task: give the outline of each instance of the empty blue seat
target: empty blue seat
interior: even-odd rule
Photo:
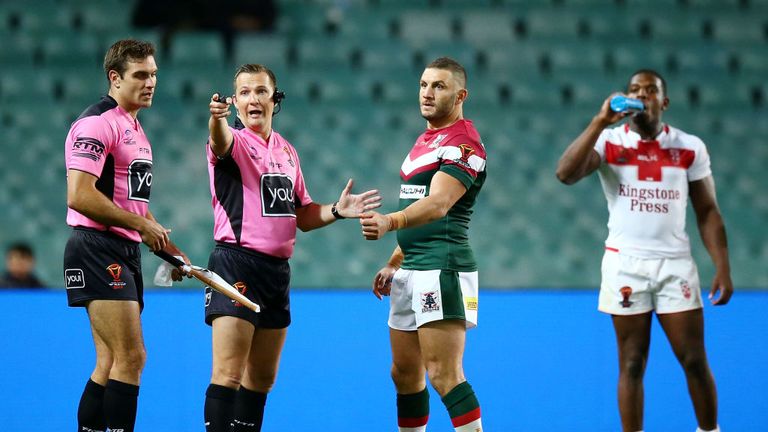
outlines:
[[[103,62],[105,48],[102,41],[94,34],[65,31],[58,31],[56,32],[50,32],[41,38],[40,44],[43,60],[46,65],[54,67],[69,67],[76,66],[84,70],[89,69],[99,69]]]
[[[192,32],[179,32],[174,35],[171,43],[170,52],[170,61],[172,65],[187,66],[193,66],[209,64],[220,65],[225,63],[227,59],[222,36],[219,32],[209,32],[196,31]]]
[[[522,42],[515,44],[490,44],[480,51],[478,59],[483,67],[487,70],[489,74],[495,74],[507,76],[513,79],[519,76],[533,77],[539,75],[543,52],[540,45],[533,45]]]
[[[339,40],[335,38],[330,38],[317,37],[313,38],[302,38],[295,43],[298,63],[298,67],[303,68],[318,68],[322,67],[330,69],[343,69],[347,67],[351,64],[351,55],[356,43],[355,41]]]
[[[543,8],[541,9],[532,11],[526,15],[524,21],[526,25],[527,33],[527,37],[535,41],[550,40],[557,40],[568,41],[579,37],[580,33],[580,20],[579,15],[568,10],[559,11]]]
[[[110,1],[100,2],[92,2],[79,8],[77,14],[81,20],[82,30],[86,32],[91,32],[99,34],[122,32],[129,32],[134,30],[131,25],[132,13],[127,10],[127,5],[124,3],[117,5]]]
[[[400,41],[394,40],[358,41],[357,49],[361,57],[360,62],[360,66],[369,71],[396,70],[408,70],[414,67],[413,57],[414,51],[410,46]]]
[[[400,36],[410,43],[423,43],[431,41],[448,41],[453,39],[456,34],[456,28],[454,17],[446,10],[437,9],[439,10],[421,11],[409,11],[404,13],[400,18]]]
[[[397,22],[397,18],[402,12],[402,10],[393,9],[377,10],[370,8],[350,8],[342,16],[338,24],[338,37],[350,40],[354,40],[360,42],[375,42],[391,40],[394,35]]]
[[[469,12],[460,16],[462,38],[473,46],[480,47],[487,43],[497,43],[510,42],[515,40],[515,33],[514,29],[515,21],[515,17],[510,13],[506,11],[488,10],[479,10],[474,12]]]
[[[37,49],[36,38],[24,33],[20,34],[4,31],[0,33],[3,42],[0,48],[0,64],[7,65],[11,64],[15,67],[27,68],[32,67],[35,63],[38,52]]]
[[[767,28],[768,30],[768,19],[765,15],[761,16],[755,16],[731,13],[733,14],[724,14],[713,17],[714,35],[714,39],[722,43],[740,46],[744,44],[764,45],[768,39]]]
[[[277,35],[264,35],[260,33],[243,33],[236,36],[234,44],[234,57],[233,62],[237,65],[252,63],[264,64],[274,70],[285,69],[288,63],[288,52],[289,44],[287,38]]]
[[[19,30],[29,34],[42,35],[50,31],[63,30],[73,30],[74,26],[75,14],[72,8],[52,0],[42,0],[30,3],[22,2],[11,2],[0,7],[6,20],[5,25],[10,26],[12,23],[18,26]]]
[[[590,74],[601,75],[604,71],[606,60],[606,53],[602,45],[594,43],[571,43],[567,44],[559,44],[546,51],[544,55],[550,64],[552,74],[561,77],[566,78],[572,74]]]
[[[666,42],[685,43],[686,41],[695,43],[704,39],[704,30],[706,21],[700,14],[687,12],[679,14],[670,14],[666,13],[660,16],[654,14],[650,19],[652,36],[653,40],[662,43]]]

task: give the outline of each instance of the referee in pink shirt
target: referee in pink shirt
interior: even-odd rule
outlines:
[[[381,206],[378,191],[371,190],[358,195],[351,194],[352,180],[348,181],[337,202],[330,204],[316,204],[310,197],[302,173],[298,154],[293,146],[272,128],[272,116],[278,112],[284,94],[278,90],[274,73],[262,64],[244,64],[237,69],[234,80],[234,97],[214,94],[209,105],[211,116],[209,120],[210,137],[207,148],[208,165],[215,222],[214,237],[216,244],[209,261],[209,268],[219,274],[262,308],[257,314],[213,290],[207,288],[205,321],[212,326],[213,366],[211,382],[206,392],[205,423],[207,432],[260,431],[267,395],[275,381],[288,326],[291,322],[289,297],[290,275],[289,259],[293,252],[297,227],[307,232],[345,218],[357,218],[364,212]],[[235,106],[238,115],[233,128],[226,123],[231,103]]]

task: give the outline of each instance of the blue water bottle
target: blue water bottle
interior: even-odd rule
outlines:
[[[636,113],[644,111],[644,105],[642,101],[637,99],[625,97],[627,96],[618,95],[611,98],[610,103],[610,107],[612,111],[617,112],[623,112]]]

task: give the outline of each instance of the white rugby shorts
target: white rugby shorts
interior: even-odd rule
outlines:
[[[632,315],[655,311],[659,314],[682,312],[702,308],[701,289],[697,268],[692,257],[652,259],[644,259],[625,255],[612,250],[606,250],[602,262],[602,281],[600,289],[598,310],[614,315]]]
[[[430,322],[448,319],[457,319],[464,320],[467,328],[472,328],[477,325],[478,299],[478,272],[458,272],[446,270],[410,270],[398,269],[393,276],[390,295],[390,310],[388,324],[393,329],[407,331],[415,331],[422,325]]]

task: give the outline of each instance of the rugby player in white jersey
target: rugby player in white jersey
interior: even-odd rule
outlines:
[[[691,256],[689,240],[685,231],[686,209],[689,196],[694,209],[701,237],[716,269],[708,297],[714,305],[726,305],[733,293],[725,228],[715,197],[715,188],[706,147],[700,139],[664,123],[661,116],[670,105],[665,80],[654,70],[640,70],[631,76],[626,95],[641,100],[645,110],[633,115],[611,111],[609,97],[587,127],[567,148],[559,160],[556,174],[559,180],[570,185],[598,170],[610,212],[599,299],[599,310],[611,314],[618,343],[619,365],[618,399],[623,430],[635,432],[643,429],[643,378],[648,356],[652,315],[654,311],[685,373],[700,431],[718,431],[716,386],[705,353],[701,291],[697,268]],[[626,124],[608,128],[628,116]]]

